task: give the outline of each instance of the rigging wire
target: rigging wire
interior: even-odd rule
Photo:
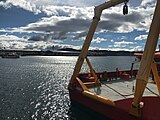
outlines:
[[[125,98],[127,98],[127,96],[135,95],[133,94],[135,93],[127,94],[123,94],[119,92],[115,89],[106,84],[105,85],[102,81],[103,85],[107,86],[107,87],[115,92],[121,96]]]
[[[145,88],[153,94],[159,97],[160,97],[159,95],[150,89],[150,88],[147,87]]]

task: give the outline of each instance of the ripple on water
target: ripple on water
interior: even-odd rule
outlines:
[[[68,119],[76,120],[76,114],[83,119],[81,112],[71,106],[70,103],[67,87],[68,82],[73,72],[74,66],[76,62],[77,57],[64,57],[58,56],[54,57],[52,56],[38,57],[22,57],[19,59],[0,59],[0,116],[0,120],[58,120],[70,120]],[[91,58],[91,61],[95,67],[95,70],[99,71],[102,70],[106,70],[106,67],[111,66],[114,57],[101,57],[95,60]],[[130,56],[127,60],[127,58],[120,57],[119,61],[116,65],[114,61],[114,63],[116,66],[120,63],[122,69],[122,65],[130,68],[130,64],[126,65],[130,60]],[[102,64],[102,68],[98,67],[98,63]],[[100,62],[104,59],[105,63]],[[86,67],[83,66],[83,69],[86,70]]]
[[[67,118],[68,116],[69,104],[69,99],[67,87],[68,82],[66,80],[70,77],[65,74],[70,71],[67,70],[69,69],[63,69],[63,71],[59,65],[63,65],[64,68],[64,65],[62,64],[55,64],[54,67],[54,69],[47,71],[46,70],[42,73],[45,74],[45,78],[43,78],[48,80],[46,81],[41,81],[37,87],[41,92],[37,99],[33,102],[32,100],[32,105],[34,102],[35,106],[35,111],[32,116],[33,119],[49,119],[47,118],[54,119],[69,119]]]
[[[0,108],[0,119],[7,120],[7,119],[11,120],[22,119],[26,120],[30,119],[39,120],[43,120],[68,119],[68,115],[69,105],[70,104],[69,99],[67,87],[68,81],[70,78],[74,68],[75,60],[71,57],[33,57],[24,57],[14,60],[8,60],[0,59],[0,66],[1,64],[0,71],[0,106],[4,106]]]

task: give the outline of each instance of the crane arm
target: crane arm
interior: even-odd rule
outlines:
[[[103,10],[119,4],[126,1],[127,0],[111,0],[109,1],[104,3],[100,5],[95,7],[94,11],[94,15],[93,20],[90,26],[89,31],[87,35],[84,43],[80,54],[76,64],[75,67],[73,74],[71,78],[71,80],[70,82],[71,84],[78,75],[80,71],[83,64],[84,60],[87,55],[88,50],[92,40],[94,34],[96,29],[101,16]]]
[[[109,8],[117,5],[122,3],[123,2],[127,1],[125,0],[111,0],[109,1],[104,3],[98,6],[96,6],[94,10],[95,10],[94,13],[95,13],[94,16],[95,17],[99,19],[100,21],[100,17],[102,13],[102,11]],[[88,32],[88,34],[89,34],[89,33]]]

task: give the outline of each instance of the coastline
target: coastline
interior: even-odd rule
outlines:
[[[43,51],[27,50],[9,50],[5,49],[7,50],[0,50],[0,55],[1,57],[3,53],[12,53],[12,52],[16,53],[21,56],[78,56],[80,54],[80,50],[67,49],[53,50]],[[132,55],[136,52],[132,51],[116,51],[100,50],[91,50],[88,52],[88,56],[134,56]],[[142,53],[140,50],[138,53]]]

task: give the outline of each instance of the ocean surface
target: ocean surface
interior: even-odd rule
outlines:
[[[6,59],[0,58],[0,120],[83,120],[93,120],[92,115],[87,113],[79,108],[75,107],[70,104],[70,100],[68,91],[67,86],[72,74],[76,63],[77,57],[65,56],[25,56],[27,57],[22,57],[18,59]],[[131,64],[136,58],[132,56],[106,56],[104,57],[89,57],[92,64],[96,71],[109,71],[114,70],[118,67],[120,70],[127,69],[131,69]],[[82,71],[88,71],[88,67],[85,63],[82,68]],[[135,64],[135,69],[139,66]]]

